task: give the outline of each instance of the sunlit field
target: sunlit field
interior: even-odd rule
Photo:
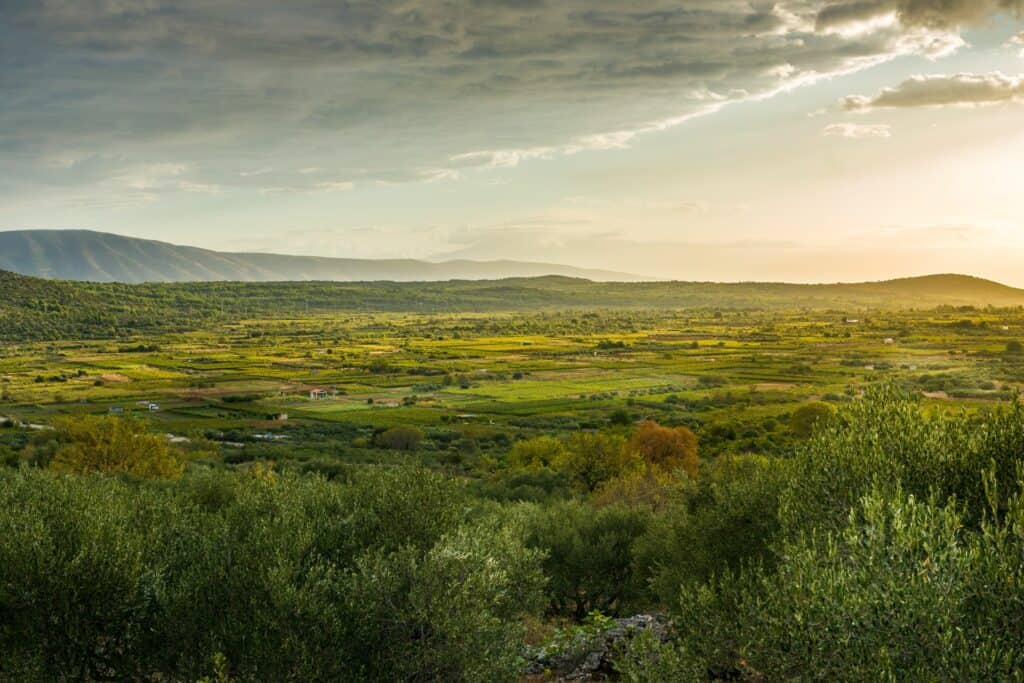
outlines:
[[[474,425],[513,440],[533,434],[605,426],[612,415],[624,411],[632,422],[647,419],[694,427],[706,449],[776,454],[789,444],[786,418],[802,402],[823,401],[839,406],[874,384],[895,382],[936,405],[972,409],[1010,398],[1024,382],[1024,364],[1006,349],[1024,329],[1024,318],[1019,311],[875,312],[855,321],[840,313],[758,312],[571,312],[554,321],[546,316],[373,314],[239,322],[210,331],[134,337],[117,341],[26,343],[3,348],[4,413],[26,423],[58,416],[126,411],[150,421],[154,430],[253,444],[252,434],[288,434],[340,421],[366,432],[405,423],[453,433],[420,457],[430,459],[448,451],[458,452],[467,426]],[[254,458],[288,462],[295,443],[261,444]],[[481,476],[477,457],[470,457],[463,466]],[[326,392],[322,399],[309,398],[315,388]],[[344,462],[345,453],[321,454]],[[477,444],[487,451],[494,439]]]

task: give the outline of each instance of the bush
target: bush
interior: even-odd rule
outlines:
[[[422,557],[406,547],[388,555],[375,549],[360,559],[349,582],[346,602],[354,628],[349,645],[352,654],[364,660],[364,670],[372,673],[371,680],[418,680],[517,681],[523,630],[520,616],[539,610],[543,577],[539,565],[540,553],[524,550],[518,531],[492,521],[480,525],[463,527],[441,539]]]
[[[496,476],[491,481],[479,482],[473,489],[480,497],[503,501],[543,502],[555,499],[559,500],[568,498],[571,494],[568,479],[564,474],[546,470],[518,471],[502,476]]]
[[[1004,487],[1014,483],[1016,463],[1024,458],[1024,406],[1016,405],[1004,410],[978,414],[963,413],[952,416],[928,409],[916,398],[887,385],[871,391],[863,400],[852,403],[796,451],[782,500],[782,521],[791,535],[816,529],[828,531],[842,527],[856,502],[876,486],[898,486],[919,499],[927,499],[934,491],[942,502],[954,497],[965,504],[967,517],[975,522],[985,508],[986,497],[979,474],[994,465],[999,486]]]
[[[785,564],[776,571],[755,570],[723,576],[704,589],[685,593],[679,603],[682,645],[631,653],[622,664],[632,680],[693,680],[694,671],[712,671],[723,677],[758,676],[760,680],[886,680],[945,681],[1017,680],[1024,663],[1022,640],[1024,541],[1017,526],[1024,520],[1024,499],[1018,491],[1006,502],[1007,517],[986,522],[978,532],[966,531],[958,506],[887,491],[873,491],[859,501],[844,528],[822,545],[806,538],[784,544]],[[654,677],[648,677],[644,662],[657,662],[667,648],[669,657],[649,668]]]
[[[568,438],[564,451],[555,464],[556,469],[566,474],[575,490],[582,493],[591,493],[610,480],[625,476],[642,468],[643,464],[635,453],[626,448],[625,440],[621,437],[599,433],[577,432]]]
[[[614,615],[633,604],[645,594],[645,585],[634,570],[633,553],[634,545],[647,529],[651,513],[645,509],[612,506],[596,510],[575,500],[541,507],[532,506],[525,508],[526,544],[546,554],[544,569],[548,578],[549,612],[582,620],[592,609]]]
[[[424,437],[423,433],[420,429],[410,426],[395,426],[383,432],[376,437],[376,442],[379,447],[395,450],[414,450],[419,447]]]
[[[565,455],[565,449],[561,441],[552,437],[542,436],[516,442],[511,449],[508,460],[511,467],[517,470],[534,471],[545,469],[554,469],[556,463],[560,461]]]
[[[690,477],[696,477],[698,466],[698,441],[693,432],[685,427],[667,428],[649,420],[639,426],[629,441],[629,448],[647,463],[665,471],[683,469]]]
[[[836,411],[831,405],[821,402],[810,402],[802,405],[794,411],[790,418],[789,425],[793,434],[800,438],[808,438],[818,429],[826,426],[834,418]]]
[[[737,570],[753,561],[768,563],[774,562],[770,547],[779,530],[778,505],[784,473],[782,463],[760,456],[722,456],[706,467],[700,480],[687,482],[675,492],[673,501],[655,520],[637,547],[637,563],[647,577],[653,594],[664,604],[672,604],[677,599],[681,586],[698,586],[726,570]]]
[[[720,563],[708,582],[687,581],[685,576],[655,575],[654,587],[662,594],[676,584],[680,587],[675,612],[679,641],[666,646],[640,641],[623,655],[619,665],[626,680],[693,680],[706,675],[733,680],[1017,680],[1024,664],[1024,407],[1016,405],[989,413],[950,415],[933,411],[888,386],[845,408],[833,422],[818,431],[779,472],[778,480],[745,495],[734,488],[745,479],[729,477],[720,494],[710,491],[710,508],[692,504],[702,498],[688,491],[686,513],[666,532],[654,526],[637,553],[643,563],[651,535],[667,551],[664,567],[687,566],[705,557]],[[730,555],[728,545],[703,551],[701,537],[729,539],[734,534],[737,541],[765,536],[761,552]],[[777,485],[777,513],[772,521],[771,506],[744,503],[758,499],[770,504]],[[700,484],[713,477],[708,469]]]
[[[164,436],[149,433],[144,423],[128,419],[106,417],[81,417],[58,421],[56,425],[57,438],[63,444],[55,453],[49,466],[58,471],[80,473],[122,473],[144,478],[176,479],[181,477],[185,466],[183,454],[172,446]]]
[[[351,474],[343,485],[311,476],[215,474],[193,475],[176,484],[123,481],[101,476],[76,477],[29,469],[0,472],[0,653],[0,680],[194,680],[209,673],[214,656],[223,656],[223,669],[238,680],[515,680],[522,613],[539,609],[541,594],[540,557],[523,545],[523,533],[517,525],[470,519],[462,487],[423,470],[374,468]]]

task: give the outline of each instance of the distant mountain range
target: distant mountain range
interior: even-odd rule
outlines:
[[[933,275],[876,282],[820,284],[647,281],[629,274],[548,264],[507,261],[453,261],[438,263],[410,260],[359,260],[261,254],[232,254],[88,231],[0,231],[0,311],[31,313],[40,301],[68,303],[66,313],[73,313],[87,301],[95,309],[158,310],[182,295],[198,306],[208,304],[220,312],[226,303],[267,312],[287,310],[474,311],[590,308],[861,309],[928,308],[938,306],[1024,306],[1024,290],[966,275]]]
[[[438,263],[409,259],[356,259],[252,253],[229,253],[85,230],[20,230],[0,232],[0,269],[32,276],[68,280],[131,283],[154,282],[247,281],[395,281],[399,282],[496,279],[556,275],[602,281],[637,281],[646,279],[636,275],[555,264],[501,260],[495,261],[452,260]]]

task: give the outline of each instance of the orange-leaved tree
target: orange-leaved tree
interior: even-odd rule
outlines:
[[[650,465],[664,471],[682,469],[691,477],[696,478],[698,467],[698,439],[691,430],[682,426],[674,428],[665,427],[652,420],[644,422],[637,428],[629,442],[629,448]]]

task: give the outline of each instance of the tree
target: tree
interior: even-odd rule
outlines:
[[[696,477],[698,468],[698,440],[694,433],[686,427],[669,428],[661,426],[656,421],[648,420],[641,424],[634,433],[629,443],[629,449],[649,464],[664,471],[682,469],[691,477]]]
[[[548,578],[549,610],[552,614],[570,616],[581,621],[591,610],[596,610],[613,615],[632,608],[645,591],[644,581],[635,571],[633,547],[647,530],[651,520],[650,512],[642,508],[612,506],[595,509],[579,500],[526,508],[526,546],[544,553],[543,567]]]
[[[590,500],[597,508],[618,504],[634,507],[646,507],[656,511],[661,511],[672,498],[674,489],[678,487],[679,481],[671,472],[664,471],[659,468],[647,465],[638,459],[640,466],[622,476],[606,481],[599,486]]]
[[[397,426],[389,429],[379,435],[376,440],[378,445],[384,448],[396,450],[415,450],[420,444],[424,437],[423,432],[418,428],[411,426]]]
[[[797,436],[801,438],[807,438],[812,435],[814,431],[832,420],[836,411],[831,405],[821,402],[811,402],[801,406],[794,411],[790,418],[790,429]]]
[[[1021,341],[1015,340],[1011,340],[1006,345],[1006,351],[1008,354],[1019,355],[1024,353],[1024,345]]]
[[[619,408],[612,412],[608,419],[611,425],[627,425],[632,422],[632,418],[628,412],[624,408]]]
[[[626,447],[624,437],[598,433],[579,432],[572,435],[567,441],[563,455],[555,464],[557,469],[567,475],[574,489],[583,493],[592,493],[607,481],[625,476],[631,472],[642,469],[642,464],[637,454]]]
[[[561,461],[566,451],[561,441],[552,437],[542,436],[517,442],[513,447],[509,455],[509,463],[513,468],[521,470],[529,470],[554,469],[555,463]]]
[[[79,473],[122,473],[150,479],[179,479],[185,468],[184,454],[172,447],[164,436],[148,432],[144,423],[134,420],[105,416],[69,418],[60,421],[55,425],[57,438],[61,443],[50,464],[51,468],[59,471]]]

